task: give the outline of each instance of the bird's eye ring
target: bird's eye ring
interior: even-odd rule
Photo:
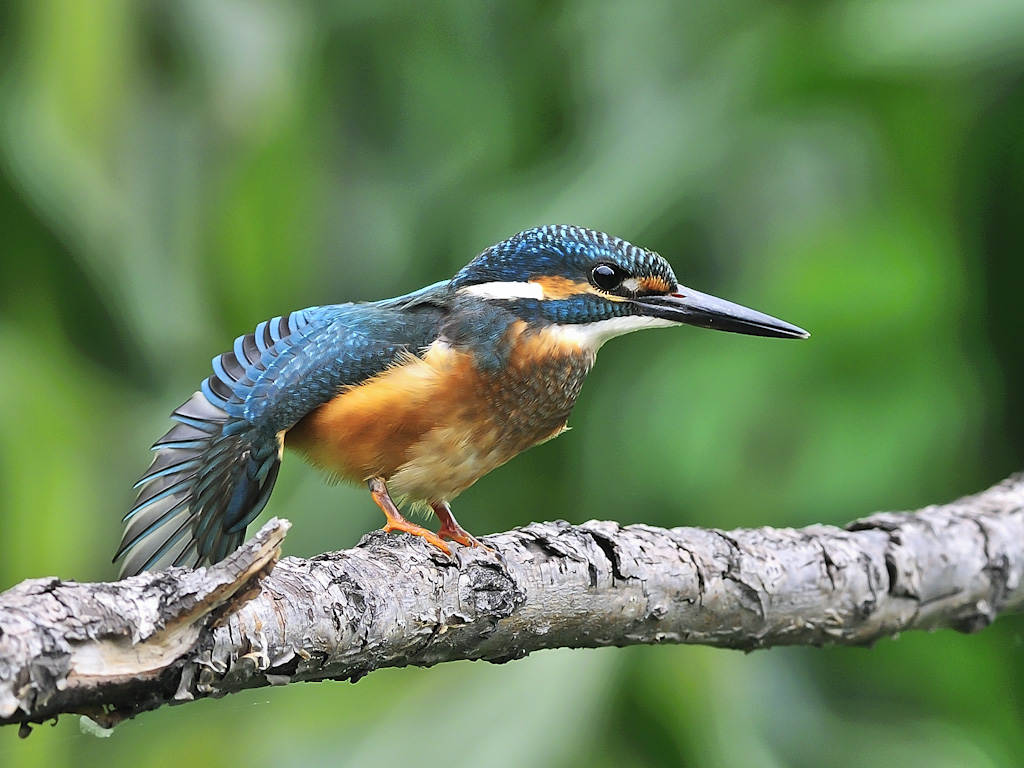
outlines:
[[[596,287],[604,291],[612,291],[619,287],[623,280],[628,276],[626,272],[617,266],[609,264],[599,264],[592,269],[591,276],[592,281]]]

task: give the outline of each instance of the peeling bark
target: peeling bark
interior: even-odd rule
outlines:
[[[1024,476],[1015,476],[979,495],[910,513],[880,513],[854,522],[844,529],[818,525],[800,529],[670,529],[592,521],[577,527],[561,522],[535,524],[484,539],[492,550],[457,548],[452,560],[414,536],[371,533],[356,548],[309,559],[275,559],[289,523],[274,518],[241,549],[214,567],[147,573],[116,583],[84,584],[48,579],[28,580],[0,595],[0,724],[40,722],[63,713],[83,713],[107,728],[150,708],[262,686],[328,679],[356,680],[374,669],[466,659],[506,662],[543,648],[685,642],[748,650],[780,645],[866,645],[905,630],[949,627],[970,633],[989,625],[999,613],[1024,610]]]

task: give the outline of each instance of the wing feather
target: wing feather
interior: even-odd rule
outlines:
[[[217,562],[243,543],[247,526],[266,505],[279,473],[283,434],[309,412],[328,401],[343,388],[379,373],[404,354],[416,354],[436,337],[444,309],[432,299],[438,295],[437,285],[408,296],[375,304],[312,307],[259,323],[253,332],[236,338],[231,350],[212,359],[213,374],[170,417],[177,423],[154,444],[155,458],[136,486],[140,490],[135,504],[125,517],[126,529],[115,559],[123,558],[122,577],[151,568]]]

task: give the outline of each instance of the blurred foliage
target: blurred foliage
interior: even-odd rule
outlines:
[[[1024,466],[1024,378],[1019,294],[1024,275],[1024,5],[1015,0],[862,0],[692,3],[613,0],[506,3],[276,3],[269,0],[21,0],[0,5],[0,586],[38,575],[107,580],[130,490],[169,414],[209,371],[209,359],[261,319],[302,306],[395,295],[449,275],[482,248],[527,226],[564,221],[599,228],[661,251],[686,283],[797,322],[815,334],[809,342],[785,343],[687,330],[641,334],[608,344],[574,414],[572,433],[519,457],[459,498],[459,517],[478,534],[554,517],[722,526],[840,524],[873,510],[915,507],[979,490]],[[466,663],[375,673],[355,686],[335,684],[270,689],[148,714],[101,741],[80,734],[72,717],[19,743],[12,728],[0,733],[3,766],[246,765],[858,766],[1015,766],[1024,764],[1024,620],[1010,616],[978,636],[915,633],[872,649],[790,649],[746,655],[684,647],[545,653],[502,667]],[[381,520],[364,491],[330,487],[295,459],[287,461],[269,512],[295,519],[286,552],[303,555],[351,544]]]

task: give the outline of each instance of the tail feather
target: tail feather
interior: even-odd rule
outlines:
[[[278,475],[283,440],[272,425],[255,423],[246,417],[246,399],[255,383],[284,346],[279,343],[309,323],[306,310],[259,324],[253,333],[237,338],[232,350],[213,359],[214,373],[190,399],[173,412],[174,426],[154,444],[155,459],[138,483],[139,493],[135,504],[125,517],[126,529],[114,559],[124,558],[120,574],[127,577],[148,569],[180,565],[192,566],[219,561],[244,542],[246,527],[265,507]]]
[[[201,464],[200,458],[184,461],[169,452],[165,451],[158,455],[147,472],[132,488],[136,489],[154,479],[172,474],[178,474],[193,469],[198,469]]]
[[[190,519],[186,510],[180,512],[164,524],[166,527],[162,536],[149,536],[140,540],[132,549],[126,558],[124,565],[124,570],[131,568],[132,574],[154,568],[162,568],[174,565],[195,565],[194,541],[186,538],[190,527]]]
[[[152,506],[146,514],[136,515],[128,524],[118,556],[123,552],[130,549],[159,528],[183,513],[187,499],[166,499]]]

